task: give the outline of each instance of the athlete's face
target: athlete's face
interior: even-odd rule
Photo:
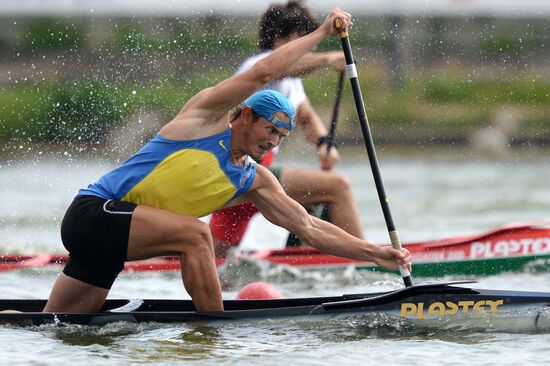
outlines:
[[[284,128],[276,126],[272,123],[264,118],[261,117],[251,124],[250,134],[249,138],[250,148],[249,155],[255,160],[260,161],[264,156],[268,152],[276,146],[280,145],[284,138],[289,135],[289,131]],[[289,123],[290,121],[287,115],[281,112],[279,112],[274,115],[285,123]]]

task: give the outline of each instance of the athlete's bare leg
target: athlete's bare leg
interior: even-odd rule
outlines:
[[[216,268],[212,239],[208,225],[197,218],[177,214],[164,210],[140,205],[135,209],[131,224],[128,251],[128,260],[138,260],[165,255],[180,255],[181,272],[184,285],[187,291],[191,296],[198,311],[223,311],[221,288]]]
[[[103,304],[108,294],[109,290],[94,286],[72,278],[61,273],[58,277],[51,292],[49,299],[43,311],[46,312],[89,312],[98,311]]]
[[[281,184],[287,194],[306,208],[326,202],[329,204],[329,210],[332,223],[354,236],[359,238],[363,238],[363,233],[358,210],[354,200],[350,182],[345,177],[328,172],[285,167],[281,173]]]
[[[182,277],[185,288],[192,298],[197,311],[223,311],[223,305],[220,285],[216,269],[213,246],[209,228],[205,223],[193,217],[180,215],[160,209],[139,205],[133,213],[130,230],[127,259],[131,261],[145,259],[165,255],[180,255]],[[107,297],[109,290],[88,284],[61,274],[56,282],[44,311],[50,312],[61,311],[86,312],[99,310]]]

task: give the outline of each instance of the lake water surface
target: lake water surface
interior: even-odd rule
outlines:
[[[64,363],[99,365],[153,364],[166,365],[185,363],[212,365],[225,364],[278,365],[286,363],[301,365],[379,364],[444,365],[498,364],[503,365],[532,364],[550,364],[550,332],[499,331],[495,329],[462,329],[444,324],[437,328],[412,328],[391,318],[371,318],[325,321],[293,321],[271,320],[220,325],[150,324],[114,324],[102,327],[49,326],[21,329],[2,326],[0,330],[0,363],[14,365],[57,365]],[[435,150],[423,153],[380,153],[380,164],[394,219],[403,242],[440,238],[483,231],[512,222],[550,219],[550,161],[545,154],[511,153],[504,158],[483,158],[459,151]],[[64,211],[78,189],[97,179],[99,175],[115,165],[109,160],[72,158],[68,153],[54,157],[0,161],[0,253],[63,252],[58,231]],[[319,296],[395,289],[403,286],[396,276],[365,273],[324,274],[295,274],[269,277],[285,297]],[[374,242],[388,242],[387,234],[368,164],[362,153],[344,156],[337,170],[351,179],[366,234]],[[122,274],[112,289],[110,298],[188,298],[176,273]],[[0,273],[0,287],[3,298],[47,298],[58,270],[35,270]],[[480,278],[475,287],[541,291],[550,291],[550,274],[519,273]],[[259,243],[279,246],[285,233],[256,218],[242,245],[250,247]],[[283,154],[279,162],[295,165],[290,154]],[[235,298],[236,288],[224,291],[224,298]],[[316,169],[315,163],[297,165]]]

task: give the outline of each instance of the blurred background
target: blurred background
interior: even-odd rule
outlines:
[[[4,0],[0,5],[0,140],[3,154],[27,154],[39,145],[48,145],[45,151],[60,145],[65,149],[98,153],[121,152],[125,156],[178,112],[187,99],[199,90],[230,76],[245,57],[258,52],[257,35],[259,17],[271,2],[228,0],[209,2],[163,0],[149,1],[96,0],[60,1]],[[550,110],[550,50],[548,46],[550,5],[547,1],[440,0],[352,1],[306,1],[322,19],[334,5],[352,11],[356,21],[351,38],[371,127],[377,143],[419,146],[434,145],[470,145],[486,153],[500,154],[511,146],[548,146]],[[305,85],[314,106],[328,121],[336,82],[335,72],[322,70],[305,78]],[[351,94],[345,93],[338,136],[341,145],[352,145],[362,141]],[[340,49],[339,40],[335,37],[319,45],[320,50]]]

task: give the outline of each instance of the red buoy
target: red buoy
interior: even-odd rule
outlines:
[[[280,299],[281,295],[279,291],[273,286],[263,282],[255,282],[247,285],[242,288],[238,293],[236,297],[237,300],[248,300],[271,299]]]

